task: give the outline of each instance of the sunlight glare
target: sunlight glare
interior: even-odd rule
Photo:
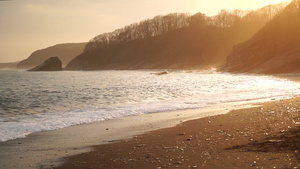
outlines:
[[[238,9],[243,10],[253,10],[272,4],[282,3],[291,2],[291,0],[246,0],[242,1],[238,0],[229,0],[225,1],[221,0],[211,0],[209,1],[200,1],[198,6],[196,7],[199,9],[197,10],[210,16],[217,15],[219,11],[223,9],[232,10]]]

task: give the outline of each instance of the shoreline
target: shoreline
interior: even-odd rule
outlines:
[[[300,168],[300,145],[299,141],[300,133],[300,97],[283,100],[277,100],[268,102],[264,102],[261,106],[234,110],[226,114],[211,116],[187,121],[173,127],[166,128],[148,132],[128,139],[121,140],[108,144],[93,146],[93,151],[68,158],[65,164],[59,168],[69,169],[74,168],[176,168]]]
[[[173,127],[186,121],[228,113],[230,110],[250,107],[255,103],[270,101],[272,99],[268,99],[247,101],[243,102],[235,102],[218,104],[202,109],[196,109],[171,112],[166,112],[119,118],[111,120],[73,126],[66,128],[51,131],[35,133],[31,134],[27,137],[0,143],[1,152],[0,155],[0,160],[1,168],[50,168],[57,167],[63,164],[65,159],[79,154],[91,152],[93,146],[116,142],[118,140],[129,139],[142,134],[160,129]]]

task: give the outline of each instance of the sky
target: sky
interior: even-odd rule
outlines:
[[[236,10],[234,9],[249,10],[253,10],[271,4],[285,2],[289,2],[292,0],[0,0],[0,63],[20,61],[29,57],[32,52],[57,44],[64,43],[70,43],[87,42],[94,37],[102,33],[111,32],[117,29],[133,23],[152,18],[158,15],[164,15],[176,12],[193,14],[200,12],[210,16],[217,15],[221,9]]]

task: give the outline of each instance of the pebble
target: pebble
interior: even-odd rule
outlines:
[[[183,163],[180,161],[173,163],[176,164],[178,165]]]
[[[144,147],[148,145],[145,144],[141,144],[139,145],[135,146],[137,147]]]
[[[129,159],[128,162],[136,162],[136,159]]]
[[[269,140],[269,142],[274,143],[278,143],[282,141],[280,140]]]
[[[147,154],[146,158],[149,158],[154,154],[150,153],[148,154]]]

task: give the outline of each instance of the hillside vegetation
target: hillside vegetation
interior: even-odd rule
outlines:
[[[242,72],[261,73],[270,74],[283,73],[300,72],[300,4],[300,0],[293,0],[290,4],[273,19],[269,22],[258,32],[249,40],[234,47],[232,53],[228,56],[228,60],[225,66],[225,70],[233,72]]]
[[[232,46],[249,39],[271,19],[284,8],[285,4],[280,4],[272,6],[268,6],[255,11],[244,11],[236,10],[232,12],[222,10],[217,16],[209,17],[201,13],[193,15],[175,13],[164,16],[160,16],[137,23],[132,24],[112,32],[99,35],[89,41],[84,50],[84,52],[71,61],[65,68],[69,70],[86,70],[109,69],[137,69],[180,68],[203,68],[222,65],[226,62],[226,56],[231,52]]]

